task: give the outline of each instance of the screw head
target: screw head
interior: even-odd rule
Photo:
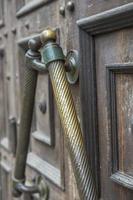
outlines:
[[[60,6],[60,7],[59,11],[60,15],[65,16],[65,7],[64,6]]]
[[[12,29],[12,33],[15,34],[16,34],[16,28],[14,26]]]
[[[28,21],[25,23],[25,26],[28,30],[30,26]]]
[[[39,108],[43,115],[44,113],[45,115],[47,108],[45,99],[44,101],[39,103]]]
[[[70,12],[74,11],[75,5],[74,7],[74,2],[70,1],[69,0],[67,4],[67,8]]]

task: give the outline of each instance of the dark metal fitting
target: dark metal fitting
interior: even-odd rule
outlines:
[[[29,44],[29,49],[26,54],[25,56],[26,58],[26,65],[30,68],[36,70],[40,72],[46,72],[47,70],[45,64],[41,62],[41,55],[39,51],[42,45],[41,41],[39,36],[34,39],[29,40],[28,46]]]
[[[25,23],[25,26],[28,30],[30,26],[30,25],[28,21]]]
[[[68,1],[67,5],[67,9],[71,12],[73,12],[75,8],[74,2],[70,1]]]
[[[32,194],[36,193],[40,193],[39,187],[37,185],[29,186],[26,185],[21,183],[18,183],[16,186],[16,190],[17,190],[21,193],[32,193]]]
[[[14,156],[16,154],[17,140],[17,127],[16,118],[14,116],[10,116],[9,119],[9,128],[10,132],[9,139],[11,139],[10,142],[11,140],[9,147],[10,145],[10,149]]]
[[[20,180],[18,180],[13,177],[13,189],[12,193],[14,197],[20,197],[22,193],[23,192],[21,192],[17,189],[17,185],[21,183],[22,184],[24,184],[25,180],[26,179]]]
[[[30,49],[26,52],[26,55],[25,53],[26,57],[29,57],[33,59],[36,58],[41,59],[41,55],[39,51],[35,51]]]
[[[60,15],[65,16],[65,7],[64,6],[60,6],[60,7],[59,11]]]
[[[41,200],[48,200],[49,198],[49,188],[47,184],[46,183],[45,179],[40,176],[38,176],[35,181],[36,185],[38,185],[39,191],[40,192],[32,195],[34,198],[34,199]]]
[[[30,39],[28,43],[29,49],[30,49],[34,52],[38,52],[40,49],[42,45],[42,43],[40,37],[39,36],[33,39]]]
[[[28,68],[33,69],[40,72],[47,72],[47,69],[44,63],[41,62],[41,56],[40,52],[35,52],[30,49],[29,49],[25,56],[26,60],[26,63],[27,67],[30,67]]]
[[[14,179],[13,184],[14,187],[13,194],[14,197],[20,197],[22,193],[28,193],[34,195],[39,196],[39,199],[42,200],[48,200],[49,193],[49,189],[44,179],[40,176],[36,178],[33,184],[34,185],[29,186],[24,184],[24,181],[21,181]]]
[[[7,74],[6,77],[7,80],[10,80],[11,79],[11,75],[9,74]]]
[[[72,51],[69,51],[66,57],[65,63],[65,67],[67,74],[66,72],[68,82],[71,84],[75,84],[78,80],[79,76],[79,58],[78,51],[74,50],[70,50]]]
[[[20,197],[22,193],[31,193],[32,194],[41,193],[40,189],[37,185],[29,186],[25,185],[24,183],[18,182],[19,183],[15,183],[15,186],[13,190],[13,196],[16,197]]]
[[[47,105],[45,99],[44,101],[39,103],[39,108],[43,115],[44,114],[45,114],[47,109]]]
[[[32,63],[34,59],[41,60],[41,55],[39,51],[39,50],[41,47],[41,43],[39,39],[39,37],[35,38],[37,39],[30,39],[28,43],[29,47],[29,49],[26,53],[26,55],[25,53],[26,61],[31,61],[27,64],[31,64]]]
[[[47,73],[48,71],[48,70],[45,64],[40,61],[41,60],[34,59],[33,62],[32,68],[40,72]]]
[[[16,123],[16,118],[14,116],[10,116],[9,119],[10,123]]]
[[[46,66],[51,62],[56,61],[62,60],[63,61],[65,60],[65,56],[64,55],[61,47],[57,44],[53,42],[50,42],[46,44],[43,49],[43,59]]]
[[[26,52],[25,57],[26,66],[32,69],[33,67],[33,61],[36,60],[40,61],[41,59],[41,54],[39,52],[35,52],[30,49]]]
[[[16,34],[17,31],[15,27],[13,28],[12,29],[12,33],[15,34]]]

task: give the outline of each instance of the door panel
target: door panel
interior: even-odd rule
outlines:
[[[110,184],[112,185],[112,190],[115,186],[114,198],[124,199],[132,199],[132,191],[130,190],[127,192],[126,188],[132,189],[132,162],[131,157],[132,151],[131,144],[133,139],[130,131],[132,118],[132,105],[131,107],[132,94],[131,83],[133,78],[131,73],[132,69],[132,56],[128,57],[127,61],[127,56],[131,55],[131,51],[129,54],[129,49],[132,49],[132,40],[128,36],[130,31],[131,35],[132,29],[126,30],[100,36],[96,37],[95,41],[96,55],[96,69],[97,89],[98,111],[99,133],[100,148],[101,178],[102,180],[105,175],[105,179],[111,176],[114,181],[119,184],[115,184],[112,182],[107,186],[107,182],[100,182],[103,184],[103,188],[111,188]],[[131,62],[129,64],[122,65],[126,62]],[[105,191],[103,191],[104,196],[110,198],[105,195]],[[108,81],[110,82],[108,88],[107,85]],[[124,185],[123,189],[120,185]],[[125,192],[128,193],[128,198]],[[128,48],[128,55],[126,52]],[[106,76],[108,72],[109,76]],[[113,197],[111,195],[110,199]],[[130,177],[128,176],[130,173]],[[108,182],[110,182],[108,178]],[[111,111],[110,113],[109,108]],[[130,186],[129,188],[128,183]],[[107,166],[107,168],[104,167]]]
[[[123,56],[123,52],[119,51],[119,48],[123,50],[122,46],[125,39],[123,30],[119,32],[110,34],[105,36],[97,37],[95,41],[96,53],[96,62],[97,86],[98,108],[99,135],[100,145],[100,152],[101,174],[102,180],[105,175],[105,180],[111,175],[110,172],[115,173],[121,172],[124,173],[124,168],[123,162],[128,162],[129,164],[130,159],[131,147],[130,143],[133,137],[127,138],[129,139],[124,138],[124,134],[127,134],[127,129],[130,129],[131,123],[127,124],[126,120],[131,120],[131,114],[128,113],[127,110],[124,112],[127,116],[125,117],[120,108],[124,107],[125,109],[131,109],[131,107],[127,108],[125,103],[118,101],[122,101],[122,97],[127,98],[130,100],[128,95],[132,94],[124,94],[124,88],[121,91],[121,87],[124,87],[122,82],[118,85],[122,79],[119,74],[114,77],[109,78],[112,80],[107,80],[106,71],[106,65],[116,63],[124,63]],[[122,188],[118,185],[116,185],[111,182],[110,184],[113,184],[112,189],[115,187],[114,196],[114,200],[117,196],[118,199],[123,198],[125,191],[124,187],[121,193]],[[110,85],[109,88],[111,91],[107,91],[107,81],[111,82],[112,85],[116,80],[116,90],[114,91]],[[112,111],[110,116],[108,113],[108,104],[111,106],[114,102],[116,98],[116,108],[110,108]],[[108,187],[106,188],[111,188],[109,185],[107,186],[107,181],[100,184],[103,184],[103,188]],[[117,71],[117,64],[115,64],[113,69],[118,73],[121,73],[122,69],[118,72]],[[110,101],[108,102],[108,97],[107,99],[108,92],[111,93],[111,97],[109,97]],[[110,122],[110,118],[115,116],[112,123]],[[126,148],[127,144],[129,148],[128,151],[128,155],[126,152]],[[131,74],[129,81],[127,80],[128,85],[132,79]],[[119,42],[118,38],[122,35],[122,40]],[[128,78],[129,75],[125,74],[123,78]],[[104,190],[103,192],[104,196],[107,198]],[[107,49],[110,49],[109,54],[107,53]],[[111,160],[111,155],[112,153],[113,160]],[[131,167],[129,172],[132,173]],[[123,95],[119,98],[118,95]],[[130,106],[129,101],[127,106]],[[125,153],[126,159],[124,157],[123,157]],[[128,73],[128,70],[124,73]],[[115,175],[113,174],[113,179]],[[131,192],[129,190],[128,194]],[[110,199],[113,197],[111,195]],[[121,183],[124,185],[124,182]],[[131,199],[131,196],[128,198]],[[122,68],[122,64],[120,67]],[[112,112],[116,112],[115,114]],[[110,182],[108,178],[108,182]],[[124,118],[126,119],[123,121]],[[129,62],[131,58],[130,57]],[[107,166],[107,168],[104,167]],[[99,54],[100,51],[100,56]],[[118,105],[119,102],[119,107]],[[118,130],[117,128],[118,125]]]
[[[133,94],[132,85],[133,77],[131,73],[130,75],[130,70],[127,69],[127,74],[121,74],[117,75],[116,80],[116,84],[117,98],[116,96],[117,102],[117,112],[118,120],[117,118],[118,128],[118,137],[119,145],[118,143],[119,150],[118,148],[119,156],[119,169],[125,173],[132,176],[133,174],[133,166],[132,153],[133,151],[132,146],[133,142],[132,131],[132,120],[133,116],[132,105],[132,100]],[[129,75],[128,73],[129,71]]]
[[[89,88],[88,94],[93,94],[94,96],[88,98],[89,102],[87,106],[92,105],[97,106],[97,111],[91,108],[90,112],[91,120],[94,115],[98,123],[97,133],[98,138],[97,145],[99,144],[99,150],[97,153],[98,156],[97,165],[99,164],[99,181],[101,186],[99,190],[99,197],[102,199],[106,199],[110,200],[115,199],[131,200],[133,196],[133,187],[132,155],[132,143],[133,139],[132,134],[132,85],[133,78],[132,74],[133,68],[132,64],[133,58],[132,54],[133,40],[132,36],[133,28],[126,28],[131,26],[132,22],[126,23],[126,17],[130,18],[129,10],[127,9],[132,7],[128,5],[117,9],[113,9],[107,12],[102,13],[83,20],[79,20],[78,23],[82,29],[80,29],[81,57],[83,65],[83,71],[81,71],[81,76],[85,78],[87,72],[90,79],[86,84],[83,80],[82,86],[88,87],[85,84],[92,85]],[[88,150],[92,146],[88,146]],[[82,95],[86,95],[83,92]],[[92,163],[94,166],[93,160]]]

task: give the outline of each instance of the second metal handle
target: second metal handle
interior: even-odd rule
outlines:
[[[24,80],[24,87],[22,101],[22,106],[21,115],[19,132],[17,148],[16,156],[16,160],[14,174],[14,180],[15,178],[16,182],[20,182],[24,183],[25,181],[25,174],[26,162],[29,144],[30,138],[30,133],[32,118],[34,103],[34,99],[36,86],[37,78],[37,71],[30,69],[26,67],[25,69]]]
[[[32,68],[31,64],[32,65],[30,57],[39,59],[40,57],[40,53],[38,52],[38,48],[35,52],[34,50],[35,48],[33,47],[36,47],[36,41],[31,40],[33,41],[31,41],[33,49],[33,50],[31,49],[27,52],[26,57],[26,64],[24,70],[24,82],[22,94],[21,112],[20,123],[19,132],[17,146],[16,156],[14,173],[13,182],[13,192],[14,196],[19,196],[22,194],[21,193],[18,189],[17,184],[21,185],[24,184],[25,184],[25,172],[27,155],[29,146],[30,138],[30,134],[32,119],[34,105],[35,91],[36,91],[37,77],[38,71]]]

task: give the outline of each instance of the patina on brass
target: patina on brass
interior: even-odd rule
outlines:
[[[51,30],[52,29],[47,28],[49,29],[44,30],[41,34],[40,37],[42,44],[47,43],[45,42],[49,41],[49,37],[50,39],[50,41],[56,41],[57,36],[56,38],[56,32]]]
[[[24,74],[24,84],[22,102],[22,106],[20,122],[19,135],[16,154],[16,158],[14,174],[13,181],[13,194],[16,198],[20,196],[22,192],[27,193],[39,193],[40,195],[40,190],[38,186],[36,185],[30,186],[26,186],[25,183],[25,174],[26,162],[28,150],[30,139],[30,133],[32,118],[33,112],[34,102],[36,87],[38,71],[43,71],[41,70],[46,71],[45,65],[40,63],[41,59],[41,56],[39,50],[41,46],[40,38],[35,40],[30,40],[29,45],[30,48],[26,54],[26,64]],[[35,65],[36,67],[37,65],[38,70],[37,72]],[[42,199],[45,200],[46,198]]]
[[[79,77],[79,58],[78,51],[74,50],[70,50],[72,51],[69,51],[66,57],[65,67],[67,72],[66,73],[67,79],[70,84],[74,84],[78,81]]]
[[[51,80],[57,106],[62,124],[64,131],[68,149],[70,154],[71,159],[76,180],[81,200],[97,200],[97,193],[95,184],[89,164],[87,154],[84,146],[82,133],[73,100],[69,85],[66,77],[65,64],[64,66],[65,61],[63,58],[63,52],[61,53],[61,48],[55,42],[56,38],[55,36],[55,32],[51,30],[45,30],[41,35],[41,41],[43,41],[43,60],[48,57],[46,64],[50,75]],[[52,53],[50,55],[49,50],[50,49]],[[57,51],[57,49],[60,49],[60,50]],[[51,59],[54,58],[53,60]]]
[[[26,54],[26,64],[24,80],[24,86],[21,115],[19,136],[18,141],[16,156],[15,170],[14,174],[13,183],[13,193],[16,197],[20,196],[22,192],[26,192],[33,193],[43,194],[42,199],[48,198],[47,187],[41,186],[42,190],[41,190],[35,185],[28,188],[25,184],[25,174],[26,162],[30,137],[30,131],[32,119],[36,86],[37,80],[37,75],[39,71],[49,72],[56,101],[60,117],[64,131],[68,149],[70,154],[71,159],[76,180],[81,200],[98,200],[97,195],[95,183],[92,174],[88,161],[87,153],[84,146],[82,133],[73,100],[66,74],[66,67],[69,72],[75,68],[76,64],[72,58],[69,60],[70,66],[65,66],[66,59],[63,53],[62,49],[56,42],[56,33],[48,28],[47,30],[42,33],[39,39],[33,40],[30,41],[29,46],[30,48]],[[44,63],[41,63],[41,56],[39,50],[43,45],[42,51]]]

